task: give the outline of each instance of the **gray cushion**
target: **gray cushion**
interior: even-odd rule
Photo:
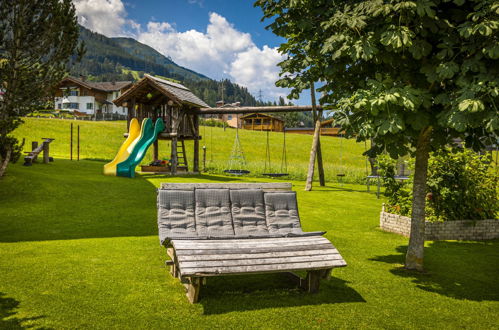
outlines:
[[[166,237],[181,236],[192,237],[197,236],[196,232],[194,212],[194,191],[168,190],[160,190],[158,193],[158,226],[161,230],[160,231],[163,235],[163,241]]]
[[[230,208],[230,204],[229,189],[196,189],[195,192],[196,208],[195,213],[197,236],[207,236],[211,238],[222,237],[234,237],[234,232]]]
[[[295,192],[265,192],[264,197],[266,212],[267,226],[271,234],[280,234],[285,236],[294,235],[292,234],[298,235],[302,234],[301,226],[299,217]]]
[[[263,191],[259,189],[243,189],[239,190],[230,190],[231,210],[235,234],[239,237],[251,237],[268,236],[269,234],[265,218],[265,208],[263,195]]]

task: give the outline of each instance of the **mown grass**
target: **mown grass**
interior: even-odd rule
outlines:
[[[52,155],[59,158],[70,158],[70,123],[74,126],[73,136],[74,140],[73,157],[76,158],[76,126],[80,124],[80,159],[93,159],[112,160],[124,139],[122,134],[126,132],[126,125],[125,121],[113,122],[97,122],[51,119],[25,118],[25,123],[14,132],[15,136],[21,139],[26,138],[26,151],[30,148],[32,139],[40,141],[42,137],[51,137],[56,139],[50,146]],[[360,183],[365,180],[366,172],[366,159],[362,154],[365,149],[364,143],[357,143],[352,140],[330,137],[322,137],[321,141],[323,153],[326,178],[329,181],[337,181],[337,174],[345,174],[344,181]],[[200,133],[203,137],[200,145],[207,147],[206,161],[207,171],[211,173],[222,173],[227,168],[235,137],[235,130],[201,126]],[[302,180],[306,178],[312,140],[312,135],[286,134],[288,168],[287,172],[291,175],[288,179]],[[265,171],[266,132],[240,130],[240,139],[247,163],[247,169],[251,171],[252,176],[260,177]],[[283,133],[269,133],[272,168],[266,171],[281,172]],[[170,158],[170,144],[166,141],[160,141],[160,157]],[[192,141],[186,141],[187,156],[192,166]],[[143,162],[144,164],[152,161],[152,151],[150,149]]]
[[[187,182],[248,181],[261,179],[207,175],[174,178],[163,176],[145,175],[132,179],[104,176],[99,173],[104,162],[55,159],[54,163],[25,167],[19,164],[9,166],[6,176],[0,180],[0,328],[50,328],[135,329],[186,328],[191,329],[226,328],[334,328],[415,329],[434,328],[497,329],[499,304],[499,241],[473,242],[427,242],[425,252],[426,273],[409,272],[402,268],[408,239],[378,230],[378,217],[382,200],[378,200],[361,185],[332,185],[309,192],[303,192],[304,182],[293,180],[293,187],[297,191],[301,217],[305,230],[328,230],[327,236],[339,250],[348,263],[347,267],[334,270],[332,281],[322,283],[320,293],[314,296],[300,292],[280,274],[212,278],[202,290],[200,304],[189,305],[182,285],[170,276],[164,264],[166,255],[157,238],[155,190],[163,181]]]

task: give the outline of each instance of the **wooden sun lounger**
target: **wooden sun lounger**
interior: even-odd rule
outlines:
[[[309,292],[318,292],[321,277],[327,278],[333,268],[346,266],[346,262],[329,240],[321,236],[323,232],[306,233],[301,230],[297,209],[295,193],[291,191],[291,183],[230,184],[169,184],[163,184],[158,193],[158,223],[161,243],[167,247],[167,252],[171,260],[167,261],[172,275],[180,279],[187,289],[187,297],[191,303],[197,303],[201,286],[207,277],[216,276],[286,272],[293,275],[295,271],[308,271],[305,279],[292,275],[298,285]]]

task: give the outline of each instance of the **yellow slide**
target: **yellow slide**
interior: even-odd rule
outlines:
[[[116,175],[116,168],[117,164],[127,159],[140,137],[141,129],[138,120],[135,118],[133,118],[130,123],[129,132],[127,139],[125,141],[121,146],[115,158],[111,162],[104,165],[104,175]]]

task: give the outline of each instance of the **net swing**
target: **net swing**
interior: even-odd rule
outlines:
[[[234,143],[228,164],[228,169],[224,170],[224,173],[235,175],[241,175],[248,174],[251,172],[245,169],[247,164],[245,158],[240,141],[239,134],[238,135],[239,127],[239,118],[237,114],[236,121],[236,134]]]
[[[281,177],[288,176],[287,169],[287,159],[286,142],[286,138],[285,129],[283,129],[283,147],[282,151],[281,160],[280,172],[272,172],[271,161],[269,135],[269,131],[267,131],[266,142],[266,153],[265,166],[263,175],[271,177]],[[269,172],[266,171],[268,167]]]

